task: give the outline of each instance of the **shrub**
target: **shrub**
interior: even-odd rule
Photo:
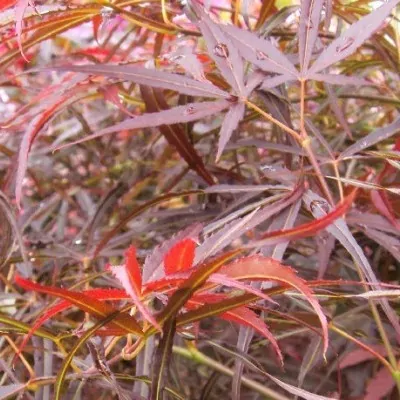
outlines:
[[[400,385],[398,362],[400,327],[397,308],[400,249],[399,194],[400,127],[399,106],[399,0],[364,2],[300,1],[300,6],[270,1],[176,1],[56,2],[36,3],[21,0],[2,3],[0,62],[2,130],[0,138],[1,287],[2,375],[1,398],[94,398],[252,398],[256,394],[272,399],[305,398],[381,399],[397,398]]]

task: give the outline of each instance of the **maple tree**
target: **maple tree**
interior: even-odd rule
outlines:
[[[318,0],[283,6],[279,1],[212,0],[67,2],[18,0],[0,2],[0,100],[1,125],[0,146],[0,273],[2,289],[0,320],[2,363],[0,398],[63,398],[66,390],[70,396],[134,398],[197,398],[201,383],[201,398],[243,398],[256,394],[282,400],[292,395],[307,399],[347,398],[390,399],[400,392],[398,294],[398,263],[400,259],[399,184],[400,118],[398,112],[399,0],[346,2]],[[93,385],[83,385],[85,378],[93,379]],[[356,372],[365,366],[365,375]]]

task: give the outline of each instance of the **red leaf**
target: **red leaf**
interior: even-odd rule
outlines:
[[[392,206],[386,192],[381,192],[377,190],[371,190],[370,195],[372,201],[375,207],[381,215],[388,219],[389,222],[396,228],[400,230],[400,224],[397,220]]]
[[[252,246],[257,245],[275,244],[284,241],[293,240],[310,236],[314,236],[318,232],[324,229],[333,223],[337,219],[344,215],[351,206],[354,200],[357,190],[356,188],[352,193],[347,196],[333,211],[328,213],[323,217],[315,220],[309,223],[302,224],[291,229],[269,232],[263,236],[263,240],[253,243]]]
[[[136,248],[131,245],[125,253],[125,258],[126,268],[131,284],[135,290],[137,294],[140,294],[142,289],[142,284],[141,271],[136,256]]]
[[[11,7],[17,3],[17,0],[1,0],[0,3],[0,11],[2,11],[6,9]]]
[[[161,331],[162,329],[148,308],[144,304],[141,299],[142,295],[142,284],[141,271],[136,256],[136,250],[134,246],[130,246],[125,254],[126,260],[125,265],[119,266],[113,266],[109,267],[113,274],[119,281],[125,290],[130,296],[145,319],[158,329]]]
[[[55,315],[67,309],[73,305],[70,301],[64,300],[59,303],[45,311],[42,315],[34,324],[25,337],[23,341],[19,347],[16,356],[17,356],[21,353],[29,340],[34,334],[44,323]],[[87,296],[98,299],[111,300],[116,300],[129,298],[129,295],[125,291],[118,289],[91,289],[83,292]],[[23,287],[28,288],[22,280],[19,284]],[[122,335],[128,333],[124,328]],[[101,330],[96,333],[100,334]],[[120,328],[119,331],[123,331]],[[18,277],[19,281],[21,279]]]
[[[108,304],[104,303],[92,296],[79,292],[48,286],[44,286],[25,279],[17,275],[15,278],[16,285],[17,284],[26,290],[31,290],[36,292],[43,293],[66,300],[76,306],[80,309],[99,319],[103,319],[114,313],[118,313],[118,310]],[[126,330],[139,336],[143,335],[142,329],[133,317],[126,313],[121,312],[117,314],[109,325],[113,328],[121,328]]]
[[[98,42],[98,35],[100,26],[103,20],[102,16],[99,14],[100,15],[96,15],[92,18],[93,30],[93,35],[96,41]]]
[[[219,273],[234,279],[248,279],[252,281],[257,280],[269,280],[281,282],[294,288],[303,294],[313,307],[319,318],[322,326],[324,339],[324,352],[326,352],[328,345],[328,331],[327,320],[318,301],[314,296],[313,292],[302,279],[297,276],[293,269],[278,262],[271,258],[260,256],[251,256],[239,259],[235,262],[224,266],[220,269]]]
[[[194,259],[195,253],[196,243],[191,239],[184,239],[179,242],[172,247],[167,253],[164,258],[164,267],[166,275],[172,274],[178,272],[186,271],[192,267]]]
[[[169,287],[174,286],[181,284],[184,280],[188,278],[189,274],[175,274],[172,276],[170,276],[146,283],[144,286],[144,294],[147,294],[151,292],[160,291],[164,289]]]
[[[120,266],[111,266],[110,269],[114,276],[115,276],[132,299],[134,303],[143,316],[148,322],[162,332],[162,329],[150,311],[145,305],[142,300],[141,292],[136,291],[135,287],[132,285],[132,281],[129,274],[128,269],[128,264]]]

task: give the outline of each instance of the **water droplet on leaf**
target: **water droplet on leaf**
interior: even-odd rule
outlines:
[[[219,57],[226,58],[229,56],[229,51],[227,45],[223,43],[218,43],[214,48],[213,52],[214,52],[215,55]]]

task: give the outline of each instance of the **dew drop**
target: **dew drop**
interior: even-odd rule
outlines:
[[[339,53],[345,51],[347,49],[354,43],[355,39],[351,37],[348,38],[347,37],[344,43],[345,44],[336,47],[336,52]]]
[[[226,58],[229,56],[229,51],[227,45],[223,43],[218,43],[214,48],[213,52],[214,52],[215,55],[219,57]]]
[[[195,107],[193,106],[189,106],[185,109],[184,114],[187,115],[191,115],[195,113]]]
[[[320,210],[324,212],[324,213],[328,213],[330,208],[327,202],[323,200],[313,200],[310,204],[310,209],[312,213],[317,210]]]
[[[76,239],[74,243],[77,245],[80,245],[82,243],[82,239]]]
[[[256,59],[260,61],[262,61],[268,59],[268,57],[264,52],[257,50],[256,53]]]

